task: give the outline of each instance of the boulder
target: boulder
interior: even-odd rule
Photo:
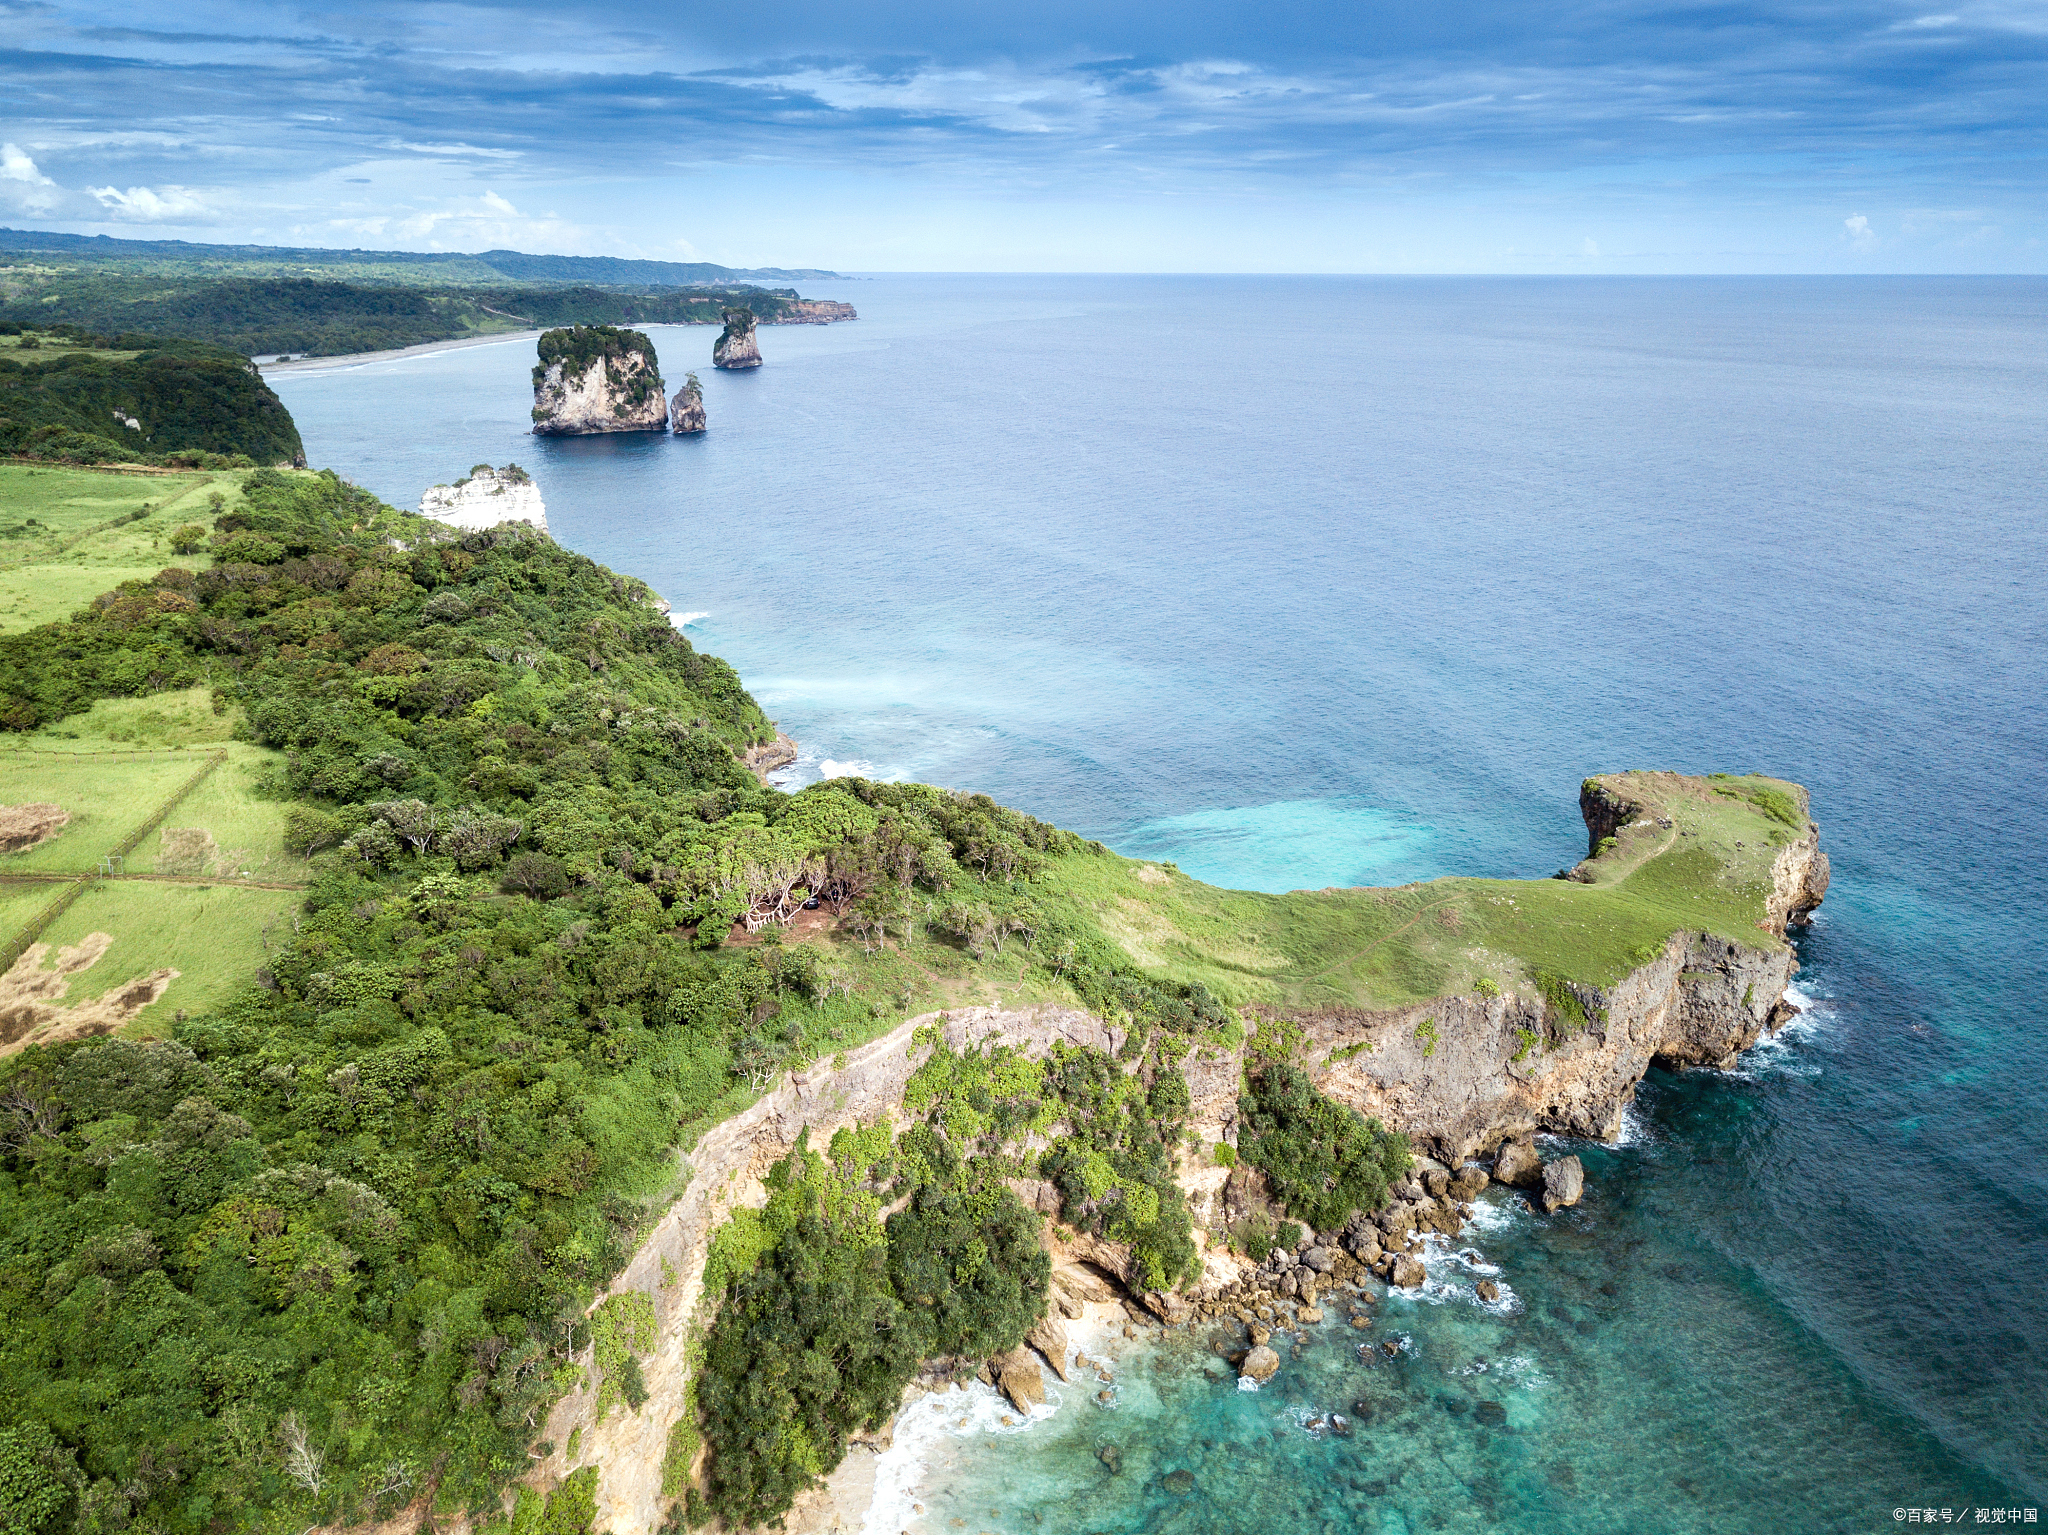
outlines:
[[[1541,1181],[1540,1202],[1545,1213],[1578,1204],[1583,1192],[1583,1168],[1578,1156],[1569,1156],[1552,1162],[1544,1167]]]
[[[1380,1233],[1374,1228],[1369,1226],[1348,1234],[1346,1239],[1351,1251],[1359,1262],[1368,1265],[1377,1257],[1381,1249]]]
[[[1109,1471],[1112,1475],[1120,1475],[1123,1469],[1123,1457],[1120,1447],[1113,1443],[1107,1443],[1097,1449],[1096,1457]]]
[[[1434,1199],[1442,1199],[1450,1182],[1449,1173],[1443,1168],[1430,1168],[1423,1175],[1423,1186],[1428,1195]]]
[[[1066,1363],[1068,1341],[1063,1321],[1049,1313],[1033,1326],[1025,1336],[1024,1342],[1041,1353],[1062,1381],[1070,1379]]]
[[[1469,1165],[1459,1169],[1450,1184],[1452,1192],[1459,1201],[1469,1201],[1476,1197],[1491,1181],[1486,1170],[1476,1165]]]
[[[1298,1321],[1304,1325],[1313,1325],[1321,1323],[1324,1318],[1321,1309],[1313,1305],[1304,1305],[1298,1313]]]
[[[1426,1271],[1421,1261],[1411,1256],[1403,1255],[1394,1260],[1389,1281],[1400,1288],[1413,1289],[1421,1286],[1426,1278]]]
[[[1335,1265],[1335,1257],[1328,1247],[1317,1245],[1306,1249],[1301,1255],[1301,1262],[1317,1273],[1328,1273]]]
[[[1278,1371],[1280,1364],[1279,1356],[1270,1346],[1258,1345],[1248,1352],[1241,1365],[1241,1375],[1262,1383],[1271,1379]]]
[[[1524,1138],[1505,1143],[1496,1154],[1492,1171],[1492,1180],[1513,1187],[1533,1186],[1541,1177],[1541,1164],[1532,1139]]]
[[[1475,1287],[1478,1296],[1481,1300],[1490,1304],[1498,1301],[1501,1292],[1498,1284],[1490,1280],[1480,1280]]]
[[[996,1384],[1020,1411],[1028,1414],[1032,1408],[1045,1402],[1043,1375],[1036,1358],[1029,1350],[1020,1347],[990,1361]]]

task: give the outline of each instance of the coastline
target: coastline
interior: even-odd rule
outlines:
[[[474,347],[516,342],[534,342],[543,332],[537,328],[485,336],[454,338],[396,349],[310,358],[254,365],[261,374],[311,372],[352,367]]]

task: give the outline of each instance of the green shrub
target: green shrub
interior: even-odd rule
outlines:
[[[1249,1092],[1239,1098],[1239,1151],[1246,1161],[1262,1170],[1289,1212],[1319,1231],[1339,1230],[1356,1210],[1375,1211],[1386,1205],[1390,1184],[1407,1171],[1412,1161],[1405,1139],[1319,1093],[1306,1073],[1286,1063],[1270,1062],[1253,1077]]]
[[[1235,1168],[1238,1158],[1236,1149],[1231,1143],[1218,1141],[1212,1149],[1212,1159],[1216,1165],[1227,1168]]]

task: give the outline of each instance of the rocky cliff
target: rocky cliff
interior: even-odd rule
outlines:
[[[667,429],[668,407],[652,343],[644,333],[610,326],[578,326],[544,331],[538,342],[539,359],[531,375],[534,389],[533,432],[540,435],[571,435]]]
[[[706,432],[708,422],[700,382],[694,372],[689,372],[682,388],[678,390],[670,405],[670,422],[672,431],[679,436]]]
[[[839,301],[811,299],[796,299],[786,303],[781,310],[766,322],[774,324],[826,324],[854,320],[858,318],[855,306]]]
[[[516,464],[498,468],[482,463],[472,468],[469,475],[451,484],[431,486],[421,497],[420,513],[466,530],[478,530],[507,522],[524,522],[545,532],[548,528],[542,496],[530,476]]]
[[[762,361],[756,335],[756,316],[750,308],[741,307],[724,309],[725,328],[713,345],[713,364],[722,369],[735,370],[759,367]]]
[[[1729,786],[1656,773],[1588,780],[1582,799],[1592,850],[1574,882],[1616,887],[1655,862],[1720,849],[1683,867],[1690,878],[1734,887],[1755,923],[1739,937],[1679,923],[1608,984],[1563,980],[1536,968],[1517,986],[1489,985],[1396,1008],[1248,1009],[1261,1047],[1280,1050],[1311,1072],[1323,1092],[1405,1133],[1428,1157],[1386,1210],[1304,1255],[1330,1280],[1381,1272],[1394,1284],[1420,1282],[1409,1234],[1424,1229],[1456,1231],[1464,1203],[1488,1178],[1468,1160],[1506,1150],[1497,1167],[1545,1207],[1576,1200],[1581,1169],[1572,1157],[1543,1169],[1523,1141],[1536,1130],[1609,1139],[1649,1065],[1722,1064],[1793,1015],[1783,993],[1798,965],[1785,936],[1825,895],[1828,868],[1801,789],[1760,779]],[[954,1051],[995,1042],[1041,1057],[1057,1042],[1120,1053],[1124,1031],[1077,1008],[961,1009],[910,1020],[870,1044],[786,1077],[759,1103],[708,1132],[687,1155],[687,1184],[608,1292],[641,1291],[655,1306],[658,1342],[643,1366],[650,1399],[640,1411],[595,1415],[599,1383],[591,1376],[553,1408],[543,1436],[553,1447],[534,1475],[545,1485],[584,1465],[599,1466],[597,1527],[632,1535],[659,1529],[670,1499],[662,1490],[670,1427],[688,1414],[690,1358],[711,1236],[734,1208],[766,1203],[765,1175],[807,1128],[815,1146],[843,1126],[905,1121],[903,1089],[939,1040]],[[1204,1241],[1203,1273],[1187,1295],[1134,1297],[1164,1320],[1228,1316],[1251,1289],[1273,1286],[1311,1306],[1316,1292],[1289,1276],[1287,1255],[1256,1272],[1217,1241]],[[1250,1044],[1194,1046],[1183,1060],[1193,1143],[1234,1143]],[[1232,1216],[1269,1208],[1257,1173],[1190,1153],[1177,1177],[1198,1224],[1217,1234]],[[1084,1233],[1062,1234],[1049,1222],[1043,1238],[1063,1272],[1128,1278],[1128,1252]],[[1049,1215],[1059,1207],[1051,1188],[1025,1178],[1012,1184],[1028,1204]],[[1769,840],[1755,847],[1760,807],[1771,817]],[[1737,817],[1720,796],[1741,799]]]

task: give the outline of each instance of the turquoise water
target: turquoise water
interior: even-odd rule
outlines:
[[[805,747],[792,783],[840,768],[969,786],[1220,883],[1275,889],[1471,873],[1545,875],[1583,852],[1575,789],[1585,773],[1636,766],[1775,771],[1811,786],[1836,882],[1802,950],[1809,1016],[1733,1073],[1652,1074],[1627,1145],[1587,1149],[1587,1202],[1553,1221],[1515,1214],[1472,1239],[1520,1298],[1510,1315],[1409,1301],[1409,1350],[1372,1368],[1320,1342],[1255,1398],[1174,1365],[1108,1412],[1079,1399],[1027,1433],[952,1444],[962,1498],[1003,1487],[963,1529],[1859,1530],[1892,1525],[1894,1508],[2048,1505],[2048,947],[2043,486],[2048,486],[2048,285],[2036,280],[1301,280],[916,277],[820,287],[861,307],[855,325],[765,330],[758,374],[709,374],[710,331],[655,330],[664,369],[705,374],[709,435],[542,441],[525,434],[530,349],[502,346],[277,380],[314,458],[403,503],[483,458],[532,468],[561,541],[651,580]],[[1381,1393],[1385,1403],[1348,1443],[1313,1438],[1275,1417]],[[1127,1473],[1104,1473],[1091,1442],[1113,1421]],[[1200,1491],[1176,1497],[1136,1463],[1192,1472]],[[1466,1401],[1498,1400],[1507,1424],[1481,1429]]]

